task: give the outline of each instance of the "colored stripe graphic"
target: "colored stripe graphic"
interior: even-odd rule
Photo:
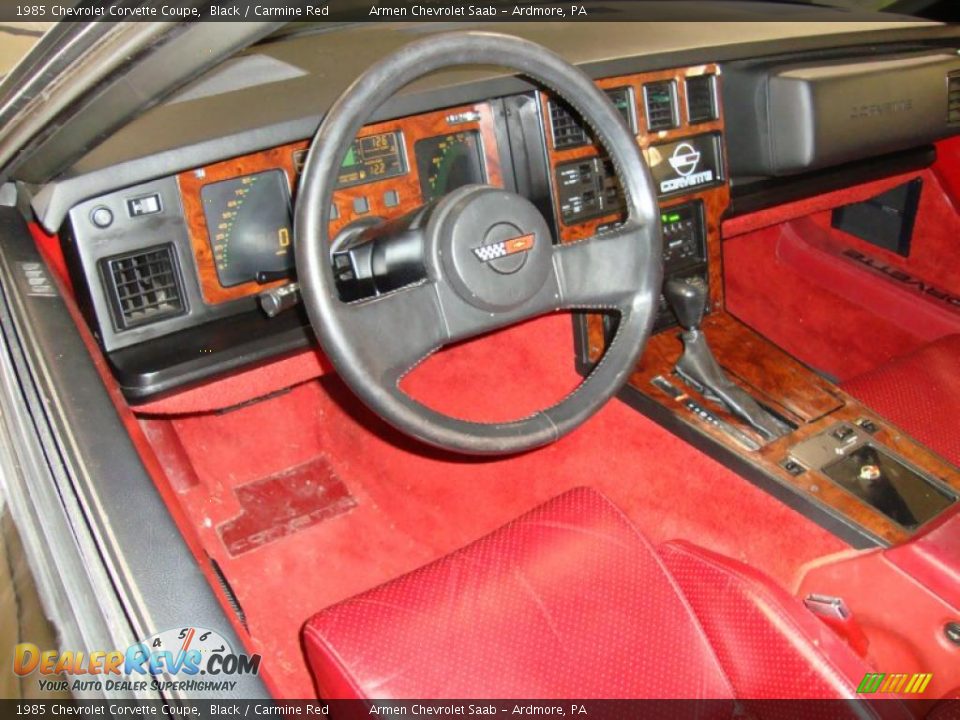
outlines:
[[[924,692],[932,679],[933,673],[916,673],[912,674],[904,673],[867,673],[862,680],[856,691],[859,694],[888,693],[893,694],[919,694]]]
[[[876,692],[884,678],[886,674],[880,673],[867,673],[862,680],[860,685],[857,690],[857,693],[862,694],[867,694]]]
[[[932,677],[932,673],[917,673],[919,674],[914,674],[911,680],[903,692],[918,694],[924,692]]]

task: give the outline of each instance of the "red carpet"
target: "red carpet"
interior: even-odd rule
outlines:
[[[312,696],[313,689],[300,644],[300,625],[317,610],[433,560],[574,486],[596,487],[621,507],[654,542],[680,537],[741,559],[789,583],[800,564],[844,547],[840,541],[619,402],[613,402],[578,431],[558,443],[535,452],[500,460],[479,460],[443,454],[412,443],[368,412],[336,378],[329,376],[232,411],[178,416],[171,420],[199,482],[181,482],[178,495],[206,551],[220,564],[248,618],[251,649],[264,655],[264,677],[277,694],[287,697]],[[572,343],[569,317],[547,318],[449,351],[423,365],[406,384],[416,397],[430,396],[432,405],[474,418],[518,416],[563,395],[576,380],[571,368]],[[242,514],[237,492],[250,503],[248,484],[294,468],[310,460],[336,475],[323,482],[342,482],[357,506],[342,505],[319,522],[279,534],[255,548],[230,557],[216,528]],[[275,516],[289,524],[286,505]],[[164,454],[169,474],[176,455]]]
[[[840,191],[726,221],[723,249],[727,309],[805,363],[842,380],[867,372],[895,357],[907,354],[944,335],[960,332],[960,312],[948,306],[926,308],[931,299],[920,296],[903,284],[881,276],[844,258],[823,256],[817,259],[797,246],[807,240],[813,246],[821,242],[862,253],[895,271],[902,271],[941,290],[960,295],[960,264],[943,259],[956,257],[960,249],[960,219],[937,171],[924,170]],[[865,199],[919,176],[924,182],[910,256],[905,258],[830,227],[830,208]],[[900,303],[889,302],[891,293],[906,294]],[[923,310],[937,316],[933,321],[924,321]]]

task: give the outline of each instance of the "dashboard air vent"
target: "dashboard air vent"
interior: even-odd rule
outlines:
[[[953,72],[948,75],[948,124],[960,124],[960,72]]]
[[[100,261],[100,267],[117,330],[124,330],[182,314],[187,311],[175,253],[172,245],[151,247]]]
[[[688,119],[691,124],[701,123],[713,120],[717,117],[715,101],[714,86],[715,76],[711,74],[691,77],[686,80],[686,90]]]
[[[676,86],[673,80],[668,81],[649,83],[643,86],[647,120],[647,127],[649,131],[658,131],[678,127],[676,100]]]
[[[554,100],[549,100],[550,117],[554,148],[558,150],[575,147],[587,144],[588,138],[584,129],[577,120],[570,109]]]

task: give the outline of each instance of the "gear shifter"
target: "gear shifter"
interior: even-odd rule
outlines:
[[[736,416],[749,424],[769,441],[791,432],[791,428],[761,407],[750,395],[739,386],[732,382],[717,362],[700,327],[706,307],[707,293],[705,285],[678,279],[670,279],[665,283],[664,294],[683,329],[682,338],[685,349],[675,369],[684,380],[703,392],[707,398],[721,402]]]
[[[695,281],[671,279],[666,282],[665,293],[668,301],[682,328],[686,331],[699,332],[701,323],[706,309],[707,295],[705,288]]]

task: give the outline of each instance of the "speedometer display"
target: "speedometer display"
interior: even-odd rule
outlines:
[[[205,185],[201,191],[201,195],[209,238],[219,282],[224,288],[255,280],[259,272],[271,275],[287,272],[293,267],[290,195],[285,174],[280,170],[272,170]]]
[[[415,153],[423,200],[428,201],[442,196],[457,188],[470,184],[481,184],[486,182],[481,141],[479,131],[463,131],[447,135],[432,137],[417,141],[415,145]]]

